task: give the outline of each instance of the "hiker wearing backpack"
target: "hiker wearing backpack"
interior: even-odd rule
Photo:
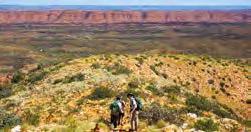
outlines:
[[[115,101],[110,105],[111,115],[111,123],[115,129],[119,124],[119,120],[120,116],[119,118],[121,111],[122,105],[120,101],[121,99],[121,97],[117,96],[119,97],[116,97]]]
[[[129,97],[130,103],[130,119],[131,117],[130,121],[131,127],[130,131],[137,131],[138,125],[138,115],[140,110],[142,110],[142,103],[140,99],[135,97],[133,94],[129,93],[127,95],[128,99]]]
[[[125,113],[125,102],[121,99],[123,98],[120,98],[119,103],[120,104],[118,104],[120,109],[118,110],[120,110],[119,114],[119,118],[118,125],[123,125],[123,118],[125,114],[124,111]]]

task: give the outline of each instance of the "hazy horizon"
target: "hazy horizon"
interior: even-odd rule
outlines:
[[[215,1],[209,0],[202,0],[204,1],[198,0],[188,0],[190,1],[184,0],[153,0],[129,0],[131,1],[124,0],[91,0],[93,1],[87,0],[74,0],[74,2],[69,0],[56,0],[58,1],[52,0],[0,0],[0,5],[32,5],[36,6],[47,5],[100,5],[102,6],[106,5],[108,6],[113,5],[124,6],[122,5],[128,6],[132,5],[133,6],[152,5],[159,6],[163,5],[168,6],[175,6],[190,5],[195,6],[199,5],[206,6],[219,6],[217,5],[224,6],[247,6],[251,6],[251,1],[249,0],[219,0]]]

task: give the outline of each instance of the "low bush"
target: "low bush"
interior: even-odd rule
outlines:
[[[37,71],[39,72],[35,72],[30,75],[27,80],[29,83],[34,83],[43,79],[47,73],[46,71]]]
[[[244,120],[243,123],[246,127],[251,128],[251,120]]]
[[[202,119],[198,120],[194,125],[194,129],[195,128],[198,130],[202,130],[206,132],[218,131],[219,127],[220,126],[216,123],[213,123],[215,122],[211,119]]]
[[[8,97],[12,95],[12,91],[11,86],[7,85],[0,85],[0,99]]]
[[[124,74],[128,75],[132,73],[132,71],[128,68],[118,63],[117,63],[112,66],[106,67],[106,68],[110,73],[111,71],[113,75],[117,75]]]
[[[158,89],[156,85],[152,84],[149,85],[145,88],[150,91],[154,94],[159,96],[163,96],[164,95],[163,92]]]
[[[76,101],[76,103],[78,106],[84,104],[86,101],[87,100],[83,97],[79,99]]]
[[[159,67],[165,64],[162,62],[160,62],[155,64],[156,67]]]
[[[144,62],[144,58],[140,57],[136,57],[135,59],[137,60],[140,65],[142,65]]]
[[[210,79],[209,81],[208,79],[208,84],[214,84],[214,80]]]
[[[92,68],[97,69],[101,68],[101,65],[98,63],[93,63],[91,66]]]
[[[189,106],[182,109],[187,113],[195,113],[197,115],[201,116],[202,115],[202,111],[193,106]]]
[[[138,79],[134,79],[128,83],[128,87],[131,88],[138,88],[141,84],[140,80]]]
[[[157,75],[159,75],[159,73],[156,68],[156,66],[152,65],[151,64],[150,69]]]
[[[84,74],[78,73],[78,74],[71,76],[66,76],[65,78],[61,79],[56,79],[53,83],[53,84],[62,83],[60,82],[65,83],[70,83],[79,81],[83,81],[85,77]]]
[[[179,115],[181,115],[180,111],[172,109],[166,108],[168,107],[161,106],[158,104],[154,103],[149,106],[145,108],[144,109],[144,110],[140,112],[139,117],[140,118],[144,120],[147,120],[149,124],[153,124],[156,123],[161,120],[169,122],[173,124],[180,125],[184,122],[183,121],[180,117]]]
[[[66,76],[63,81],[63,83],[68,83],[80,81],[83,81],[85,76],[83,74],[79,73],[78,74],[71,76]]]
[[[188,97],[186,101],[186,104],[189,106],[194,106],[198,109],[207,111],[211,110],[213,106],[216,106],[210,102],[210,101],[205,98],[200,96],[195,96],[192,95],[188,96]]]
[[[115,96],[116,93],[114,93],[116,92],[108,88],[104,87],[99,87],[95,89],[90,96],[90,99],[94,100],[98,100],[107,98],[111,98]]]
[[[176,85],[172,85],[174,86],[166,86],[162,88],[165,93],[174,94],[180,94],[181,92],[181,87]]]
[[[198,110],[206,111],[210,111],[219,116],[219,117],[226,118],[236,119],[238,118],[231,109],[225,106],[223,106],[214,101],[211,101],[207,99],[204,97],[202,97],[198,95],[197,96],[193,95],[189,95],[186,101],[187,106],[189,107],[193,107],[197,109]]]
[[[14,73],[11,81],[13,83],[17,83],[24,79],[24,74],[18,71]]]
[[[29,111],[31,110],[26,110],[25,113],[24,117],[24,121],[26,122],[30,125],[37,126],[39,124],[40,120],[40,115],[37,113]]]
[[[20,118],[12,114],[10,114],[5,111],[1,109],[0,110],[0,130],[4,128],[10,128],[17,125],[21,123],[21,122]]]

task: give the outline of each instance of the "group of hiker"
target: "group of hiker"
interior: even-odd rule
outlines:
[[[123,123],[123,118],[125,115],[125,102],[123,101],[121,96],[117,96],[114,102],[110,105],[111,115],[111,125],[115,128],[117,128],[120,124],[122,127]],[[138,116],[139,112],[142,108],[142,103],[140,99],[136,97],[131,93],[129,93],[128,92],[127,97],[130,101],[130,123],[131,127],[130,131],[137,131],[138,125]]]

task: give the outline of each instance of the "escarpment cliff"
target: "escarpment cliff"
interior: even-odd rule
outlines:
[[[52,11],[0,11],[0,24],[60,24],[103,24],[126,23],[164,23],[187,22],[192,22],[199,23],[197,22],[220,23],[244,23],[251,22],[251,11],[191,11],[88,11],[66,10],[56,10]]]

